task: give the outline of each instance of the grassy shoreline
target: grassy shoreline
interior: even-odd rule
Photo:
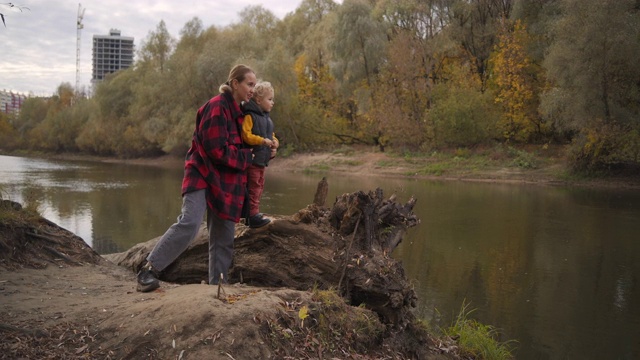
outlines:
[[[275,158],[268,171],[288,171],[312,173],[345,173],[364,176],[378,176],[446,181],[466,181],[496,183],[506,183],[573,186],[608,188],[623,188],[640,189],[640,175],[630,176],[587,177],[571,174],[564,155],[565,149],[560,146],[550,147],[541,146],[524,148],[499,147],[471,150],[434,151],[428,154],[402,153],[394,152],[383,153],[367,148],[344,147],[330,152],[295,154],[288,157]]]

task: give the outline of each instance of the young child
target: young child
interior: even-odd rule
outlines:
[[[252,163],[247,170],[249,199],[250,203],[249,210],[248,225],[253,228],[259,228],[269,223],[270,219],[264,217],[259,211],[260,200],[264,189],[264,178],[265,170],[270,160],[275,156],[279,143],[274,133],[274,125],[269,115],[274,103],[274,89],[270,83],[262,81],[258,83],[254,89],[254,94],[250,101],[245,103],[243,108],[244,112],[244,121],[242,127],[242,139],[246,144],[251,145],[254,157]]]

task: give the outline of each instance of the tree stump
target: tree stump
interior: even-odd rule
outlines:
[[[298,290],[323,289],[335,289],[354,306],[363,305],[377,313],[384,322],[393,326],[403,328],[413,319],[410,309],[416,306],[416,294],[405,276],[403,267],[389,255],[400,243],[407,229],[420,223],[412,211],[416,201],[413,197],[405,204],[397,204],[395,195],[385,200],[381,189],[366,193],[362,191],[338,196],[332,208],[311,204],[291,216],[274,216],[271,223],[261,228],[252,229],[240,224],[236,227],[235,254],[228,281],[264,287],[284,287]],[[208,279],[208,244],[207,229],[203,226],[197,238],[183,254],[161,274],[161,280],[180,283],[199,283]],[[157,241],[158,238],[137,245],[124,253],[104,256],[113,262],[137,271]]]

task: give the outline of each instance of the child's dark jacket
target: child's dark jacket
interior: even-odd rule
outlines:
[[[252,100],[243,105],[244,117],[242,132],[242,138],[245,143],[251,146],[254,156],[252,164],[258,166],[264,167],[268,165],[271,155],[271,150],[269,146],[263,145],[263,139],[266,138],[272,140],[276,140],[274,133],[274,125],[268,113],[264,111]]]

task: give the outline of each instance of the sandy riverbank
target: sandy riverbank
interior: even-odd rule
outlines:
[[[640,174],[626,174],[619,176],[582,178],[569,173],[565,157],[565,147],[560,146],[529,149],[531,166],[517,166],[518,159],[510,158],[502,152],[480,151],[482,155],[467,154],[465,158],[451,154],[437,154],[408,156],[391,152],[379,152],[374,148],[361,146],[345,148],[335,151],[298,153],[288,156],[279,156],[272,160],[268,172],[342,173],[357,176],[375,176],[435,180],[513,183],[547,185],[563,185],[610,188],[623,188],[640,189]],[[126,163],[169,168],[181,168],[184,163],[182,157],[166,155],[161,157],[150,159],[100,159],[101,161]]]

